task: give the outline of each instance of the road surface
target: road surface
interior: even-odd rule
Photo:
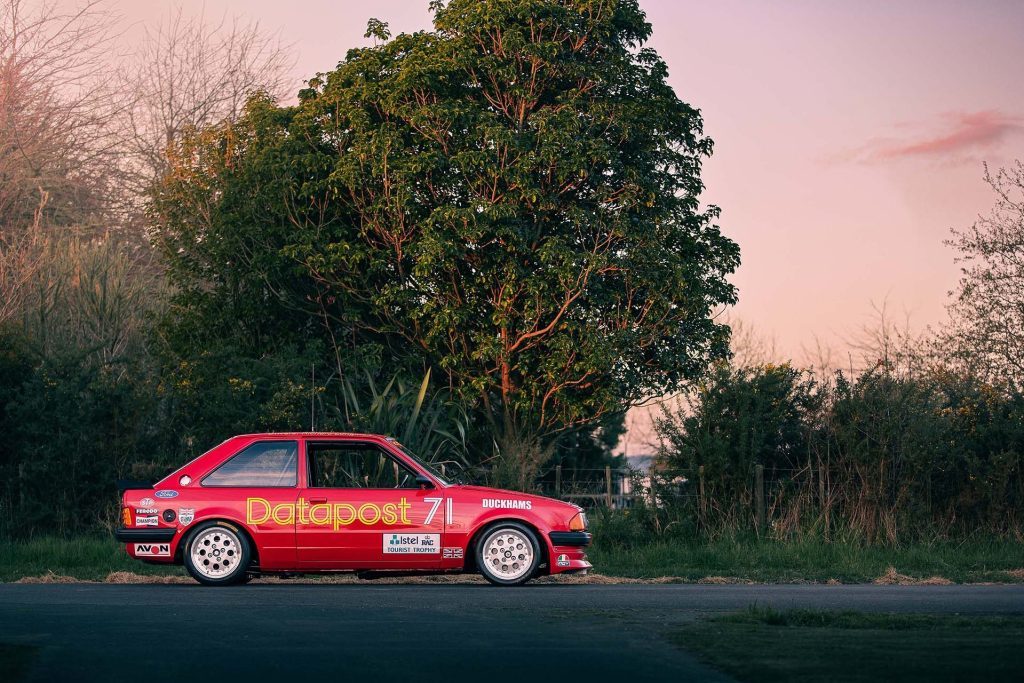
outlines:
[[[0,643],[38,646],[27,681],[214,681],[228,683],[269,680],[297,683],[308,681],[483,681],[499,683],[546,681],[728,681],[662,638],[673,626],[706,613],[742,609],[750,605],[909,612],[1001,614],[1024,613],[1024,586],[628,585],[530,585],[516,590],[477,585],[275,584],[210,589],[191,585],[0,584]]]

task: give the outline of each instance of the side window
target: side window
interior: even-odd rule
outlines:
[[[202,480],[203,487],[294,487],[297,482],[297,441],[266,441],[252,444],[234,456]]]
[[[415,472],[403,465],[376,446],[360,444],[323,444],[307,443],[309,481],[312,488],[417,488]]]

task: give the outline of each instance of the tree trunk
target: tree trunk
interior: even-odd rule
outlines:
[[[505,415],[500,432],[495,438],[499,452],[491,472],[492,484],[520,491],[533,491],[536,486],[536,479],[541,469],[554,453],[554,441],[545,445],[539,435],[517,422],[513,416]]]

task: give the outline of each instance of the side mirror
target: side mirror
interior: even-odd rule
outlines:
[[[418,488],[423,489],[431,489],[435,488],[434,484],[429,478],[422,474],[417,474],[415,481]]]

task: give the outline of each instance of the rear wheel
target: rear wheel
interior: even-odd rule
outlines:
[[[227,585],[244,582],[247,576],[246,572],[251,560],[251,550],[247,537],[234,527],[222,522],[207,522],[194,529],[187,540],[183,555],[184,564],[187,570],[196,580],[205,585]]]
[[[534,533],[527,526],[513,522],[503,522],[489,529],[484,533],[476,547],[476,562],[483,576],[492,584],[508,586],[521,585],[533,577],[540,561],[541,554],[538,541]]]

